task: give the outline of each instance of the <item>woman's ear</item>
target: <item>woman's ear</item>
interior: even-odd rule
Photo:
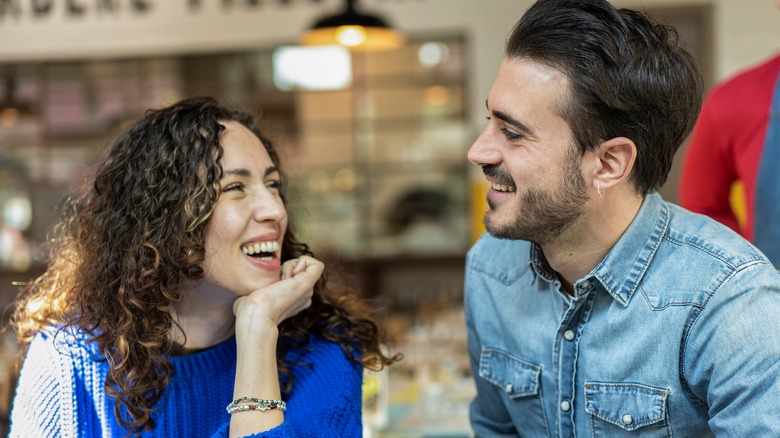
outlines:
[[[606,189],[613,188],[625,182],[627,182],[634,165],[637,153],[636,145],[633,141],[625,137],[616,137],[609,140],[602,142],[594,152],[595,156],[595,171],[593,177],[593,184],[600,194]]]

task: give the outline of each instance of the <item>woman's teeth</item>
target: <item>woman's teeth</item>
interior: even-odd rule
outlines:
[[[278,242],[274,241],[267,242],[262,242],[249,245],[245,246],[241,248],[243,253],[247,255],[251,255],[263,253],[273,253],[275,254],[278,250]]]
[[[515,191],[515,187],[511,186],[494,183],[490,183],[493,190],[504,192],[513,192]]]

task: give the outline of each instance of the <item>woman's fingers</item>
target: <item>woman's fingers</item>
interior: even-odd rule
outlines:
[[[299,273],[304,271],[310,264],[315,262],[320,263],[319,261],[309,256],[301,256],[301,257],[289,260],[283,263],[281,270],[281,278],[282,280],[290,278],[295,275]]]
[[[290,278],[306,270],[310,265],[319,263],[319,265],[323,263],[309,256],[302,256],[298,258],[286,261],[282,266],[282,270],[281,278],[282,280]]]
[[[298,259],[298,260],[293,269],[292,274],[295,275],[305,270],[307,266],[307,256],[303,256]]]
[[[295,309],[290,308],[291,312],[287,317],[292,316],[311,305],[311,299],[313,295],[313,288],[317,281],[320,277],[324,269],[324,264],[320,261],[308,256],[303,256],[296,262],[292,271],[290,280],[297,282],[302,289]]]
[[[234,312],[238,318],[251,315],[257,317],[263,314],[276,324],[298,313],[311,305],[314,286],[324,270],[324,263],[310,256],[303,256],[296,259],[289,260],[282,265],[280,281],[257,290],[248,296],[237,299],[234,305]],[[242,309],[248,311],[243,313]],[[249,307],[245,308],[250,303]]]

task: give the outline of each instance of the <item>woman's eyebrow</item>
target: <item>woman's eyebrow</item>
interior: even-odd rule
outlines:
[[[222,178],[228,177],[229,176],[250,177],[251,175],[251,171],[247,169],[243,168],[239,168],[237,169],[231,169],[223,170]]]
[[[252,173],[249,169],[243,168],[239,168],[235,169],[231,169],[223,170],[223,178],[230,176],[247,177],[251,177]],[[264,174],[264,178],[274,173],[278,173],[279,169],[275,166],[270,166],[265,169]]]

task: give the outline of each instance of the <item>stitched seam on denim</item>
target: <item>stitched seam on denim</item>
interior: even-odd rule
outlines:
[[[768,263],[764,260],[760,259],[757,259],[753,260],[745,261],[743,264],[735,266],[735,274],[739,273],[755,265],[768,265]],[[780,269],[776,270],[780,271]]]
[[[537,373],[541,372],[542,367],[536,364],[527,361],[517,357],[505,351],[496,348],[484,347],[480,353],[481,355],[487,352],[491,353],[495,353],[506,357],[522,365],[526,368],[532,370]]]
[[[626,388],[632,388],[646,390],[647,392],[651,392],[668,397],[671,393],[670,389],[657,388],[639,383],[626,383],[606,382],[592,381],[590,382],[586,382],[584,386],[587,388],[594,387]]]
[[[548,421],[546,411],[545,399],[543,391],[543,387],[541,383],[541,366],[540,368],[539,373],[538,392],[537,390],[539,400],[539,404],[541,409],[542,415],[542,419],[544,426],[546,436],[550,436],[550,430]]]
[[[695,316],[690,320],[690,324],[685,329],[683,333],[683,341],[680,356],[681,360],[680,371],[687,386],[687,380],[685,362],[685,358],[689,340],[692,329],[698,321],[705,309],[707,305],[716,292],[725,281],[725,278],[720,284],[715,287],[712,293],[708,294],[706,299],[702,304],[700,311],[695,313]],[[695,396],[694,397],[703,403],[707,404],[706,399],[697,396],[691,389],[691,393]],[[728,278],[734,276],[734,271],[729,275],[725,277]]]
[[[504,275],[498,275],[478,267],[472,265],[470,268],[473,271],[485,275],[498,281],[507,286],[515,282],[520,276],[510,281],[508,276]]]
[[[681,346],[679,357],[679,362],[678,366],[679,370],[681,385],[684,391],[692,396],[696,400],[706,406],[708,405],[705,399],[698,396],[689,385],[685,367],[686,365],[685,358],[691,329],[701,314],[704,308],[704,303],[694,315],[689,316],[688,322],[684,328],[682,335]]]
[[[481,274],[496,280],[506,286],[510,285],[519,279],[523,275],[518,275],[517,278],[510,280],[510,277],[506,275],[495,274],[484,269],[473,265],[469,267],[471,271]]]
[[[681,240],[667,234],[666,239],[677,244],[690,246],[696,248],[709,255],[721,261],[732,269],[738,270],[756,263],[767,263],[763,259],[757,258],[753,258],[746,260],[740,260],[740,263],[736,263],[726,258],[719,253],[714,251],[708,247],[688,240]]]
[[[691,331],[705,310],[707,305],[712,298],[726,282],[735,277],[738,273],[743,271],[747,267],[744,267],[738,270],[734,270],[723,278],[721,282],[709,293],[703,303],[701,303],[701,307],[694,317],[690,320],[690,324],[686,326],[683,332],[683,341],[681,344],[680,361],[680,365],[679,365],[681,377],[684,384],[695,398],[706,405],[707,404],[706,399],[702,398],[695,394],[687,383],[687,379],[685,363],[685,358]],[[756,263],[752,263],[748,266],[751,266]]]
[[[686,240],[677,239],[671,236],[666,236],[667,240],[677,243],[682,246],[683,245],[690,246],[696,248],[709,255],[721,261],[733,269],[735,268],[734,264],[724,257],[718,253],[714,252],[709,248],[698,243]]]
[[[639,293],[643,296],[649,307],[651,307],[653,311],[662,311],[670,307],[681,307],[686,306],[691,307],[702,308],[703,306],[697,302],[685,301],[676,301],[667,303],[662,306],[656,306],[651,303],[649,298],[642,288]]]
[[[498,387],[499,389],[507,383],[513,383],[511,382],[503,382],[494,377],[495,374],[484,368],[482,359],[485,355],[485,353],[493,353],[505,356],[511,360],[516,362],[521,365],[523,370],[532,370],[535,374],[535,391],[528,390],[507,395],[511,398],[525,397],[538,394],[540,386],[539,375],[541,371],[541,367],[528,363],[500,350],[485,348],[480,351],[479,372],[479,376],[490,383]]]
[[[596,433],[596,421],[595,416],[590,415],[591,430],[591,434],[592,438],[599,438],[599,437]],[[667,415],[666,421],[667,437],[671,437],[670,422],[668,417]]]
[[[540,247],[536,243],[531,243],[529,253],[528,265],[531,270],[536,276],[544,279],[549,283],[554,283],[557,279],[557,275],[549,265]]]
[[[586,407],[586,411],[593,416],[627,430],[632,431],[650,424],[654,424],[666,420],[668,410],[664,405],[668,397],[671,393],[671,389],[662,389],[636,383],[630,383],[624,384],[620,383],[600,382],[587,382],[584,388],[595,387],[626,388],[640,389],[652,393],[663,396],[661,402],[662,414],[660,418],[636,423],[632,423],[632,427],[625,427],[620,425],[618,419],[612,419],[591,410],[587,410],[588,400],[594,397],[585,391]]]
[[[562,436],[562,425],[559,400],[561,400],[561,389],[559,383],[561,380],[561,359],[560,336],[556,335],[553,344],[551,368],[551,377],[554,383],[553,386],[555,390],[554,417],[555,418],[554,427],[559,437]],[[561,321],[565,317],[566,311],[561,316]]]
[[[660,418],[652,421],[647,421],[635,423],[632,423],[630,427],[625,426],[621,426],[619,421],[616,419],[612,419],[600,414],[597,412],[588,412],[593,417],[598,418],[606,422],[614,425],[622,429],[629,431],[633,431],[637,429],[651,424],[655,424],[665,420],[665,417]],[[666,413],[666,411],[663,412]]]

